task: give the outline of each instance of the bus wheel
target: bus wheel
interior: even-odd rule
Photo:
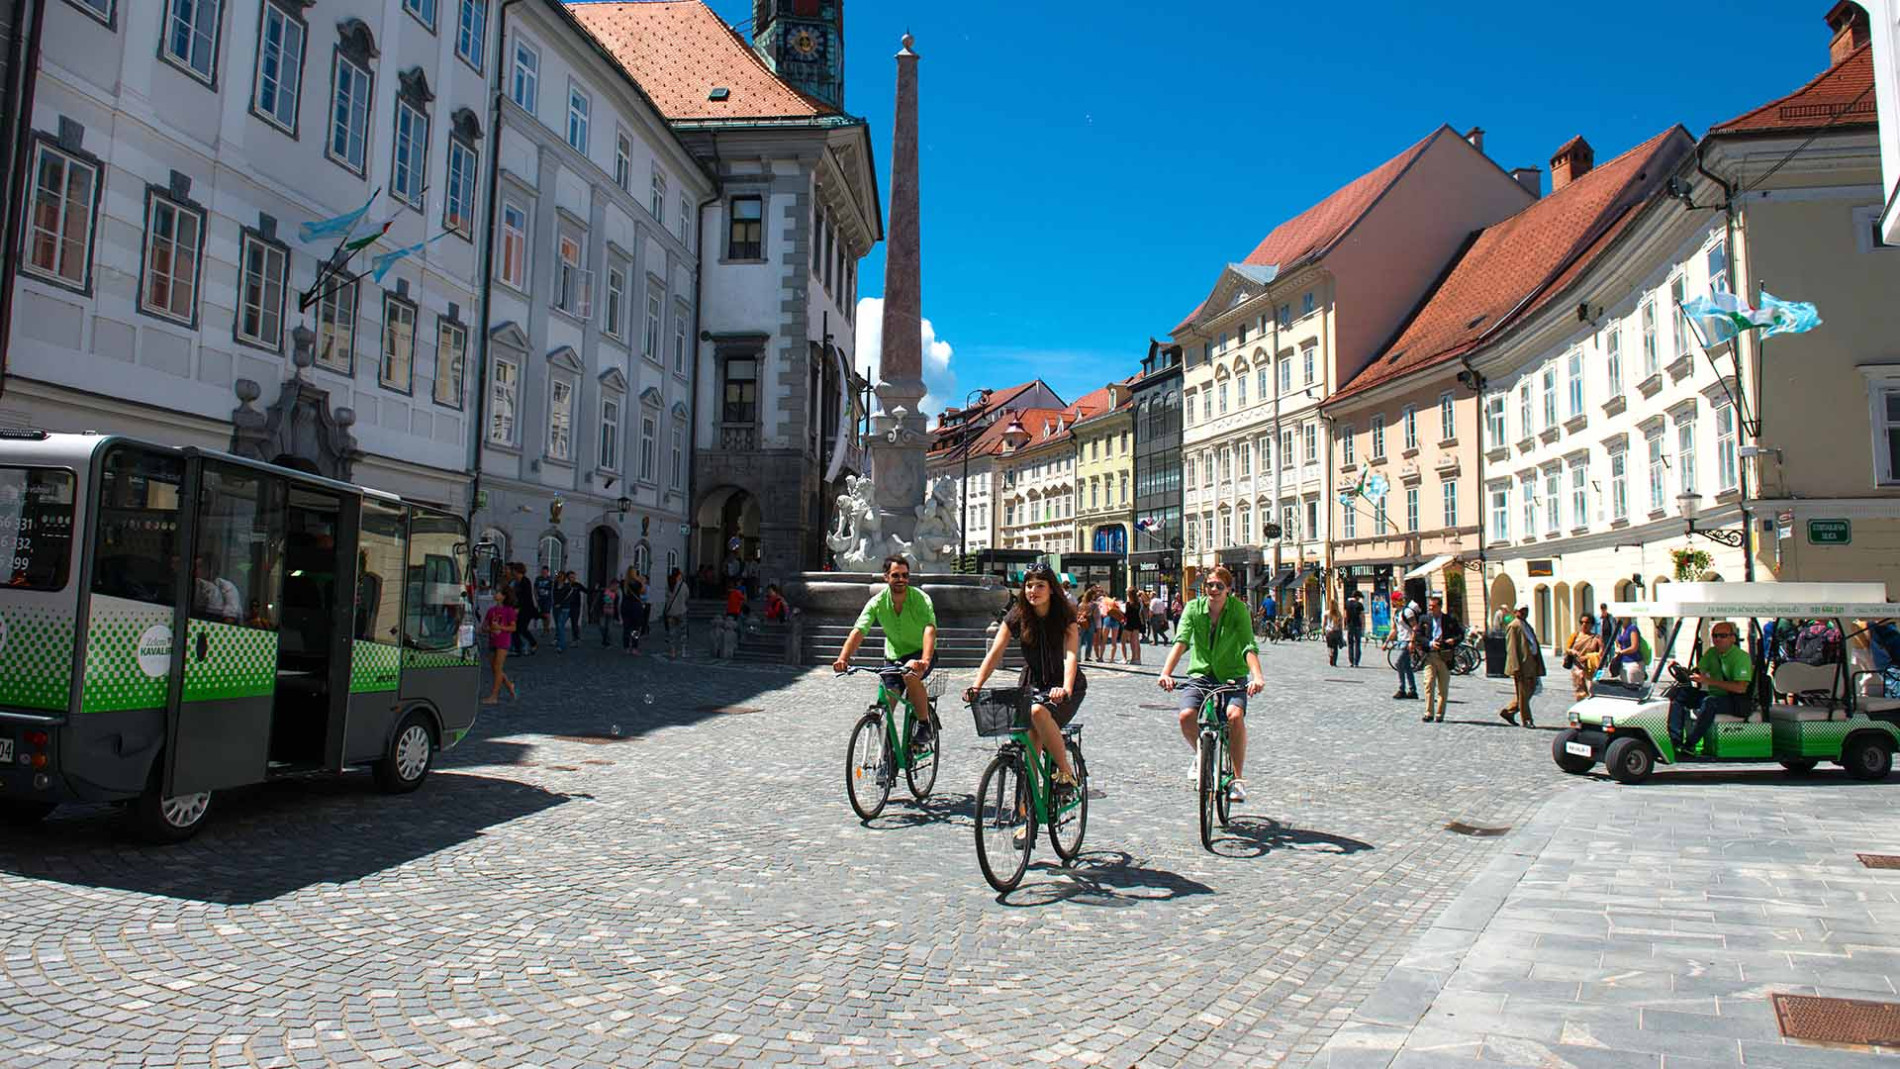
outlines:
[[[197,833],[203,825],[211,807],[212,793],[208,791],[166,798],[162,797],[164,768],[162,753],[156,763],[146,790],[129,806],[128,815],[131,829],[138,838],[150,843],[163,844],[182,842]]]
[[[1612,742],[1605,753],[1604,764],[1610,775],[1620,783],[1634,785],[1646,781],[1653,770],[1654,756],[1646,741],[1631,737],[1623,737]]]
[[[1858,780],[1873,781],[1885,780],[1891,770],[1893,761],[1893,751],[1886,739],[1878,735],[1867,733],[1850,738],[1843,752],[1842,763],[1849,775]]]
[[[37,824],[54,810],[56,803],[21,800],[0,800],[0,825],[16,827],[27,827]]]
[[[426,716],[420,712],[412,712],[403,721],[393,736],[386,756],[372,767],[378,788],[387,793],[409,793],[420,787],[431,768],[436,747]]]

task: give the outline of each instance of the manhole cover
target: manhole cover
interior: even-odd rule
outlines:
[[[1789,1038],[1824,1043],[1879,1046],[1900,1046],[1900,1004],[1893,1003],[1776,993],[1772,995],[1779,1026],[1783,1035]]]
[[[1859,853],[1857,857],[1864,866],[1873,869],[1900,869],[1900,855],[1894,855]]]
[[[761,713],[765,709],[758,707],[747,707],[705,705],[697,707],[697,712],[721,715],[737,715]]]
[[[1445,826],[1448,831],[1469,836],[1484,837],[1492,837],[1504,835],[1511,830],[1510,826],[1479,826],[1460,821],[1452,821]]]

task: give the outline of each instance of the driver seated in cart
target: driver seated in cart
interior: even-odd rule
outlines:
[[[1717,620],[1710,629],[1711,646],[1703,653],[1689,677],[1702,691],[1686,690],[1671,701],[1667,730],[1673,747],[1685,752],[1695,751],[1720,715],[1747,716],[1746,697],[1752,685],[1753,675],[1752,657],[1740,646],[1737,626],[1727,620]],[[1693,723],[1685,737],[1684,730],[1692,718]]]

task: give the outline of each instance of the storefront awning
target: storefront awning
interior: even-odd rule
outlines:
[[[1296,582],[1302,582],[1317,571],[1317,565],[1307,564],[1295,572],[1283,572],[1276,585],[1283,588]]]
[[[1404,580],[1425,578],[1441,570],[1454,559],[1452,554],[1444,554],[1433,558],[1425,563],[1409,571],[1403,576]]]

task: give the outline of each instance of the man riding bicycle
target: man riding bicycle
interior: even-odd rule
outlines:
[[[884,560],[885,588],[867,602],[832,667],[835,671],[844,673],[873,623],[883,629],[886,667],[903,667],[905,694],[919,718],[918,742],[926,742],[937,727],[923,682],[930,672],[936,644],[936,620],[933,603],[923,590],[909,588],[910,568],[906,557],[894,554]]]
[[[1249,679],[1244,693],[1229,694],[1227,712],[1234,779],[1230,793],[1234,801],[1246,801],[1242,779],[1246,746],[1244,718],[1248,698],[1265,688],[1256,641],[1252,632],[1250,613],[1245,605],[1229,595],[1233,578],[1226,567],[1217,567],[1203,585],[1205,595],[1190,602],[1183,610],[1175,641],[1157,682],[1163,692],[1177,690],[1172,674],[1184,652],[1189,654],[1188,680],[1180,688],[1179,725],[1190,750],[1198,748],[1198,712],[1210,692],[1245,673]]]

